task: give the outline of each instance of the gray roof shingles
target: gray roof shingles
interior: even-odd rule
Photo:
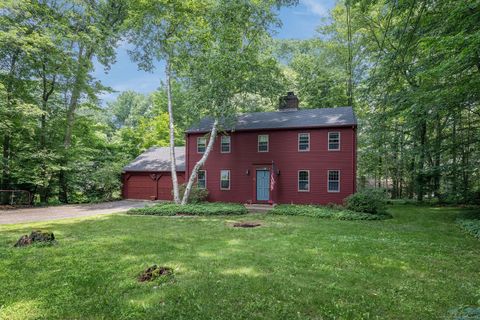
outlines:
[[[170,171],[170,154],[169,147],[152,147],[144,152],[139,156],[132,162],[123,168],[123,171],[128,172],[147,172]],[[177,171],[185,171],[185,147],[175,147],[176,161]]]
[[[244,130],[279,129],[317,127],[354,126],[358,124],[352,107],[338,107],[336,108],[303,109],[283,111],[267,112],[259,112],[242,114],[237,116],[235,124],[230,128],[223,128],[226,130]],[[210,131],[213,123],[213,119],[208,117],[203,119],[195,126],[188,129],[186,133],[200,133]]]

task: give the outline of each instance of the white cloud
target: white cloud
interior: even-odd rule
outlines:
[[[323,1],[317,0],[301,0],[301,3],[306,7],[314,14],[321,17],[327,17],[328,15],[328,11],[326,7],[320,3]]]

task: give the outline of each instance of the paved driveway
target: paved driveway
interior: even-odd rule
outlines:
[[[124,212],[131,208],[143,207],[154,203],[150,201],[132,200],[122,200],[118,201],[96,204],[65,205],[37,208],[30,208],[7,210],[0,210],[0,224],[14,224],[21,223],[45,221],[80,217],[84,217],[96,215]]]

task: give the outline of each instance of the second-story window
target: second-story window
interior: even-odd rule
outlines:
[[[204,170],[199,170],[197,176],[197,187],[201,189],[206,189],[206,171]]]
[[[298,136],[298,151],[309,151],[310,149],[310,134],[308,133],[299,133]]]
[[[229,190],[230,188],[230,170],[221,170],[220,179],[220,186],[221,190]]]
[[[231,137],[229,136],[221,136],[221,153],[230,153],[231,149]]]
[[[258,152],[268,152],[269,150],[269,136],[267,135],[258,135]]]
[[[198,137],[197,140],[197,153],[204,153],[206,149],[206,138],[204,137]]]
[[[328,132],[328,150],[340,150],[340,133],[338,132]]]

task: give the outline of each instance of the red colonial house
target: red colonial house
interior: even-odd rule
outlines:
[[[356,191],[356,133],[357,123],[355,115],[351,107],[309,109],[298,109],[298,99],[291,91],[281,101],[278,111],[242,114],[237,117],[234,126],[225,129],[217,138],[205,165],[199,173],[197,183],[199,187],[207,188],[209,192],[209,201],[248,203],[287,203],[310,204],[342,203],[344,198]],[[198,125],[187,130],[185,153],[180,162],[182,177],[184,169],[187,180],[195,164],[205,151],[213,120],[205,117]],[[145,179],[152,176],[154,172],[145,172],[137,166]],[[125,182],[124,195],[131,193],[128,182]],[[171,179],[166,171],[163,175],[165,183]],[[146,199],[154,197],[152,188],[151,195],[141,197]],[[132,174],[126,171],[123,175],[132,178]]]

